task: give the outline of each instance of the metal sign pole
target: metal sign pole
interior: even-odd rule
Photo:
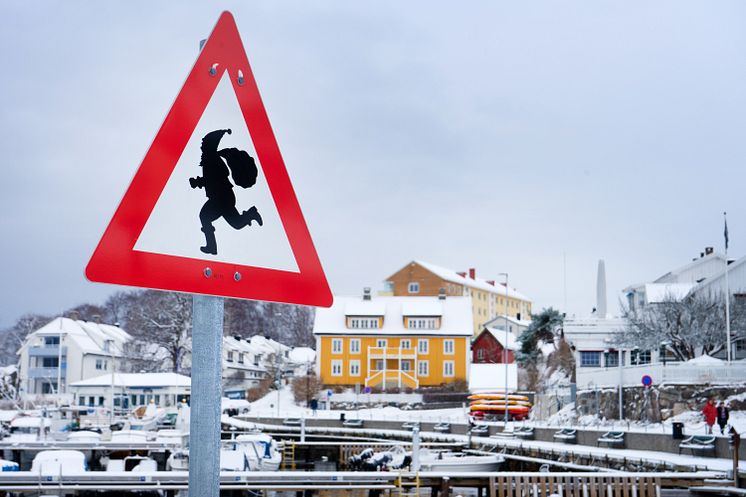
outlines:
[[[224,309],[224,299],[220,297],[193,295],[191,408],[190,415],[189,497],[219,497],[220,459],[220,422],[221,406],[222,348]]]

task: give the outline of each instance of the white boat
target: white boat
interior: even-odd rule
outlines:
[[[223,442],[220,458],[220,469],[227,471],[278,471],[283,456],[278,449],[275,441],[268,435],[261,433],[241,434],[233,440]],[[183,471],[189,470],[189,450],[175,450],[167,460],[167,469]]]
[[[12,461],[4,460],[5,459],[0,459],[0,472],[12,472],[19,471],[19,464]]]
[[[421,449],[419,455],[420,471],[443,472],[494,472],[499,470],[504,461],[503,457],[499,455],[476,455],[447,451],[431,451],[427,449]]]
[[[150,441],[155,440],[156,436],[156,432],[132,430],[121,430],[111,432],[111,442],[132,444],[143,443]]]
[[[76,475],[88,471],[85,455],[81,451],[69,450],[49,450],[45,451],[41,451],[34,457],[30,472],[45,476]]]
[[[97,432],[86,430],[80,430],[78,431],[69,432],[67,439],[68,442],[85,443],[93,443],[98,444],[101,440],[101,434]]]
[[[4,442],[17,443],[26,442],[30,442],[47,439],[49,435],[51,424],[51,419],[33,416],[16,417],[10,424],[10,430],[9,434],[4,440]]]
[[[173,447],[175,449],[183,449],[188,447],[189,433],[178,429],[161,429],[156,432],[155,441],[159,443]]]
[[[243,434],[226,443],[221,450],[221,461],[220,466],[221,470],[236,471],[277,471],[282,460],[282,456],[271,436],[258,432],[257,433]]]

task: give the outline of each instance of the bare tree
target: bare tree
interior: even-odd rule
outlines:
[[[307,374],[307,375],[295,377],[291,383],[291,387],[296,403],[305,403],[307,407],[310,406],[311,399],[315,398],[322,386],[321,380],[318,376],[311,374]]]
[[[680,299],[668,294],[661,302],[647,305],[638,309],[631,309],[623,305],[623,315],[627,324],[618,337],[618,344],[648,350],[657,350],[663,343],[681,361],[689,360],[701,354],[715,355],[725,349],[726,343],[725,328],[725,297],[718,294],[693,294]],[[730,311],[731,333],[737,338],[743,336],[746,328],[746,304],[740,299],[731,299]]]
[[[150,355],[153,360],[158,360],[158,348],[165,349],[171,371],[179,373],[188,372],[188,365],[183,363],[184,355],[190,351],[192,323],[192,297],[185,294],[148,290],[141,293],[128,309],[127,321],[128,331],[138,341],[159,346],[154,348],[143,347],[140,351]]]

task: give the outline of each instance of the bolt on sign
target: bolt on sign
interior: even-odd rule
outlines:
[[[224,11],[208,39],[92,256],[86,270],[87,277],[93,281],[209,295],[322,306],[332,305],[332,295],[273,133],[234,20],[230,13]]]

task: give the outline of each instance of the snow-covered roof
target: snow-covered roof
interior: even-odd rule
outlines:
[[[415,260],[414,262],[446,281],[460,284],[467,287],[475,288],[502,296],[506,295],[506,290],[505,285],[501,284],[493,285],[486,280],[478,277],[472,279],[467,276],[462,276],[455,271],[427,262],[420,260]],[[508,297],[526,301],[531,301],[528,297],[522,294],[512,287],[507,290]]]
[[[345,307],[345,316],[383,316],[385,313],[385,305],[378,301],[356,299],[358,300],[348,301]]]
[[[314,335],[432,335],[449,336],[471,336],[473,332],[473,317],[470,297],[450,297],[440,301],[438,297],[380,296],[372,296],[370,301],[365,301],[382,307],[384,312],[383,327],[374,329],[351,329],[346,326],[346,310],[350,304],[363,299],[359,297],[335,297],[332,307],[317,309],[314,324]],[[441,325],[439,329],[409,329],[404,326],[405,311],[420,307],[434,313],[436,308],[441,310],[435,314],[427,314],[441,317]]]
[[[299,364],[309,364],[315,362],[316,356],[316,351],[310,348],[306,347],[296,347],[290,351],[289,356],[289,360],[294,363]]]
[[[502,314],[486,322],[484,326],[489,326],[494,327],[500,329],[504,329],[506,316]],[[518,319],[509,315],[507,318],[508,322],[516,325],[519,327],[523,327],[527,328],[531,324],[531,320]]]
[[[58,317],[37,330],[28,335],[18,353],[41,337],[46,336],[62,336],[63,342],[73,342],[84,353],[107,355],[113,354],[121,355],[124,344],[132,339],[127,332],[116,326],[79,320],[75,320],[64,317]],[[104,348],[107,341],[113,344],[113,350],[109,351]]]
[[[251,345],[263,353],[282,353],[291,349],[288,346],[269,338],[259,335],[253,335],[250,340]]]
[[[696,284],[692,283],[649,283],[644,285],[645,289],[645,296],[647,303],[658,303],[663,302],[669,299],[679,300],[684,298]]]
[[[515,363],[503,364],[478,364],[474,363],[470,365],[469,378],[469,391],[473,393],[484,392],[505,391],[505,385],[506,369],[508,378],[508,391],[515,391],[517,388],[517,367]]]
[[[653,283],[695,283],[699,280],[710,277],[718,272],[720,265],[724,266],[725,262],[725,256],[721,254],[713,252],[696,259],[657,278]]]
[[[224,336],[223,341],[224,349],[256,354],[260,354],[263,352],[259,348],[252,345],[250,341],[231,336]]]
[[[177,386],[190,386],[191,380],[189,377],[175,373],[114,373],[114,385],[121,387],[154,387]],[[112,382],[112,378],[111,374],[103,375],[71,383],[69,387],[111,386]]]
[[[724,293],[725,262],[718,273],[713,275],[701,282],[691,289],[690,294],[700,294],[708,292],[719,293]],[[730,289],[731,293],[740,293],[744,291],[743,283],[739,284],[743,279],[736,276],[746,264],[746,257],[741,258],[728,264],[728,269],[730,276]]]
[[[441,316],[443,311],[442,305],[440,300],[427,300],[415,299],[413,300],[402,303],[402,312],[404,316],[423,317],[428,317]]]
[[[509,332],[507,334],[507,345],[505,344],[506,340],[506,333],[503,329],[499,329],[492,327],[484,327],[500,344],[500,345],[509,350],[518,350],[520,347],[520,345],[513,334]]]

